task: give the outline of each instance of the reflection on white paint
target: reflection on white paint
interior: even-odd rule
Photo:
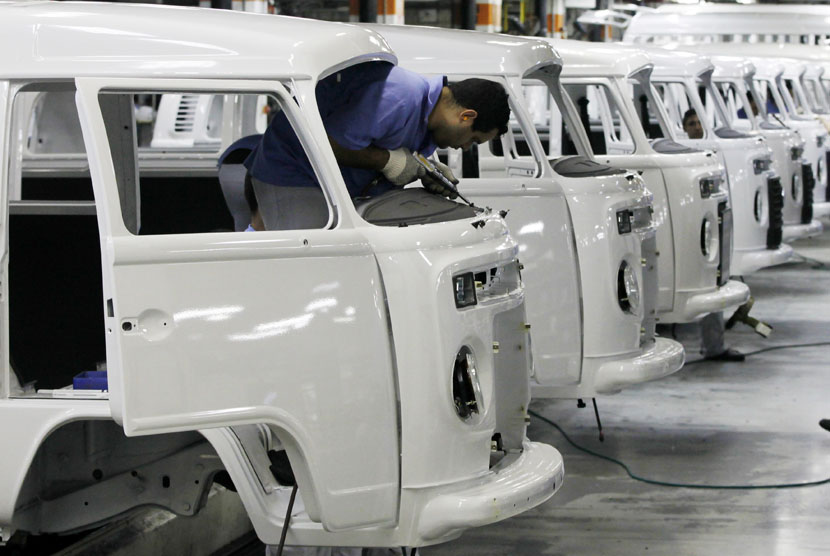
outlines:
[[[314,287],[312,291],[314,293],[324,293],[334,291],[340,287],[340,282],[331,282],[327,283],[320,284]]]
[[[530,223],[521,227],[517,235],[521,236],[528,234],[537,234],[541,235],[544,229],[544,221],[539,221],[537,222]]]
[[[315,300],[309,303],[305,308],[305,312],[313,312],[318,311],[323,312],[327,312],[327,310],[336,306],[338,302],[336,298],[331,297],[327,298],[323,298]]]
[[[244,309],[242,306],[226,306],[222,307],[215,307],[199,309],[190,309],[178,312],[173,315],[174,322],[178,322],[188,320],[203,320],[215,322],[227,320]]]
[[[252,332],[248,334],[235,334],[228,337],[232,341],[255,341],[270,337],[279,336],[291,331],[299,330],[308,326],[315,316],[314,314],[305,314],[299,316],[261,324],[256,326]]]

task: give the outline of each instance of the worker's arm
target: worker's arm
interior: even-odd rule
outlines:
[[[329,136],[329,141],[336,158],[339,164],[350,167],[380,171],[389,182],[395,185],[403,186],[425,176],[425,171],[407,147],[393,150],[388,150],[372,146],[357,150],[350,150],[343,147]]]
[[[373,146],[369,146],[363,149],[357,150],[351,150],[339,145],[330,135],[328,138],[336,159],[341,164],[345,166],[357,168],[381,171],[389,160],[390,155],[390,151]]]

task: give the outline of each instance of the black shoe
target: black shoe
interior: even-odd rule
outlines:
[[[733,349],[729,348],[720,353],[716,355],[706,357],[705,359],[714,361],[735,362],[740,362],[745,360],[745,356],[744,354]]]
[[[822,419],[819,421],[819,425],[826,430],[830,431],[830,419]]]

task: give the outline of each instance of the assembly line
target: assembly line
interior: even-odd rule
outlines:
[[[807,477],[781,479],[740,466],[742,478],[710,471],[708,483],[683,468],[684,418],[723,431],[727,442],[743,446],[733,427],[754,409],[716,404],[717,382],[732,372],[751,382],[754,357],[768,348],[808,348],[806,358],[826,370],[826,338],[807,325],[789,329],[790,308],[809,323],[830,321],[823,270],[830,215],[830,48],[821,44],[830,31],[809,21],[830,11],[819,6],[667,6],[585,16],[585,21],[623,26],[623,42],[595,42],[410,25],[334,22],[207,8],[39,0],[0,2],[0,189],[2,373],[0,377],[0,426],[7,442],[0,464],[0,553],[39,554],[34,538],[95,532],[85,550],[101,552],[110,529],[127,555],[150,552],[120,524],[147,510],[171,515],[170,536],[181,517],[216,528],[218,504],[241,525],[189,545],[193,554],[222,554],[250,524],[250,552],[273,555],[447,554],[638,554],[654,538],[660,554],[718,554],[736,540],[697,544],[653,525],[628,538],[601,513],[626,522],[625,505],[588,500],[608,488],[630,488],[592,475],[599,456],[639,479],[619,458],[641,461],[653,478],[675,469],[680,479],[653,480],[645,495],[683,506],[696,501],[688,489],[827,489],[827,455],[796,442],[793,449],[816,455]],[[753,384],[731,384],[729,401],[752,398],[769,418],[781,386],[766,375]],[[770,549],[769,554],[810,554],[830,550],[818,529]],[[747,448],[743,462],[773,457],[758,444]],[[593,526],[625,541],[625,546],[588,534]],[[741,505],[718,494],[696,502]],[[644,423],[654,439],[625,424]],[[560,425],[579,431],[576,443]]]

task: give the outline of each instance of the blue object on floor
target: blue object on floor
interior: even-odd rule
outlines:
[[[73,379],[73,388],[76,390],[108,390],[107,370],[102,371],[85,371],[76,375]]]

